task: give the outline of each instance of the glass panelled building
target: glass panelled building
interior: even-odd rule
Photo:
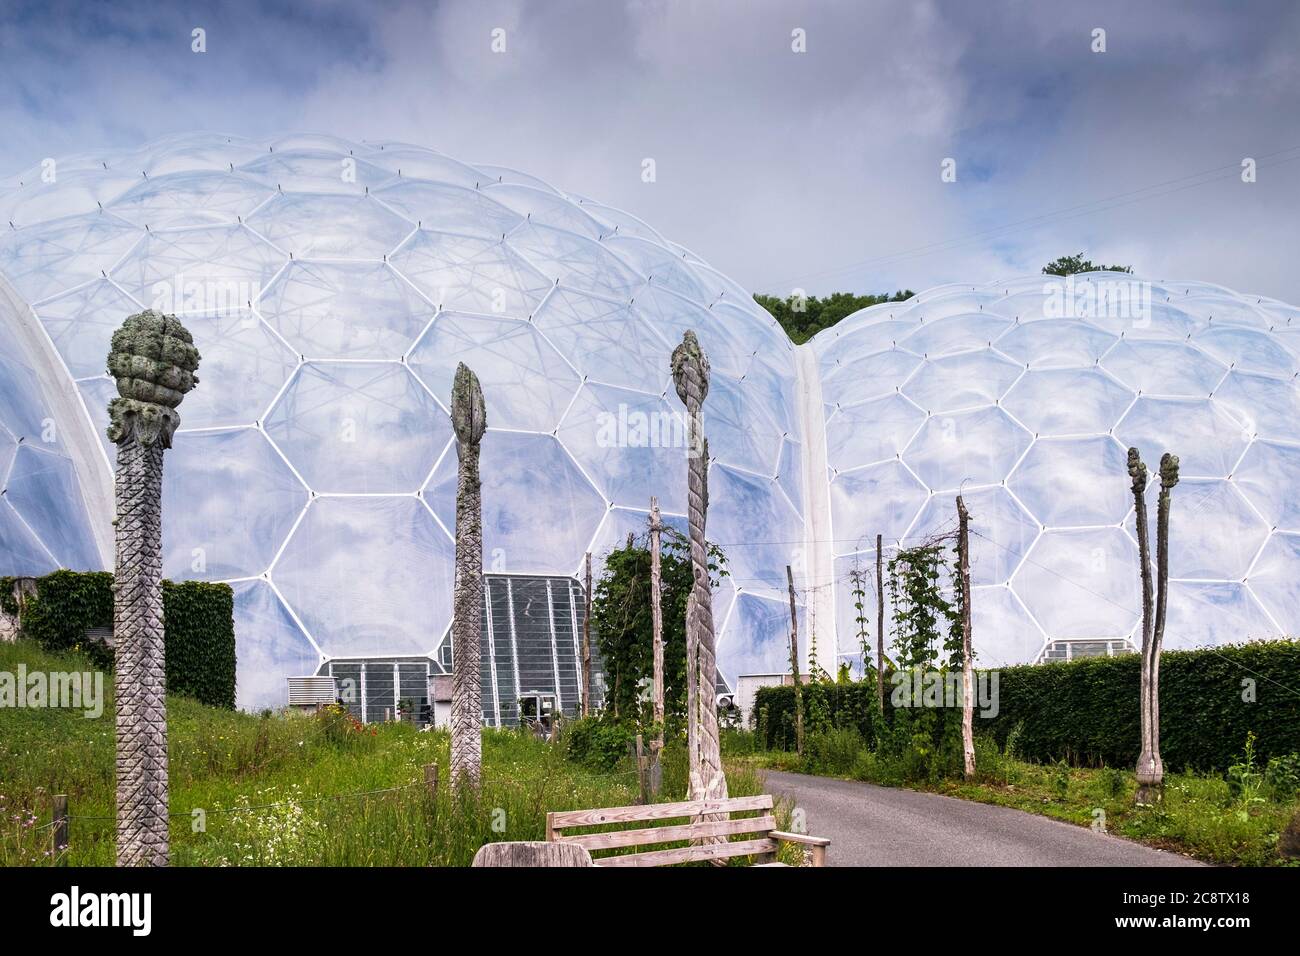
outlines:
[[[103,370],[111,333],[127,315],[151,307],[181,316],[204,357],[165,468],[165,575],[229,582],[235,591],[240,706],[283,706],[288,676],[366,668],[378,700],[407,697],[407,672],[443,668],[451,608],[456,455],[448,414],[452,374],[462,360],[480,376],[489,414],[482,459],[487,633],[509,626],[513,640],[486,644],[485,718],[509,724],[519,695],[548,679],[566,709],[578,688],[572,646],[581,565],[644,529],[652,494],[673,526],[684,529],[686,434],[668,358],[687,328],[698,334],[713,367],[705,413],[710,459],[709,537],[726,553],[727,574],[714,599],[723,676],[784,671],[789,620],[785,565],[794,566],[800,627],[827,670],[860,652],[851,576],[874,563],[877,533],[889,551],[950,528],[958,489],[972,510],[975,632],[980,662],[988,665],[1123,651],[1137,628],[1137,553],[1124,451],[1137,444],[1153,469],[1165,449],[1181,455],[1184,479],[1175,492],[1168,647],[1187,647],[1300,632],[1300,322],[1294,306],[1197,282],[1148,282],[1109,273],[943,288],[860,312],[797,348],[743,289],[635,217],[505,167],[465,163],[417,146],[302,134],[260,143],[202,133],[39,165],[0,182],[0,575],[110,567],[113,451],[104,434],[114,385]]]

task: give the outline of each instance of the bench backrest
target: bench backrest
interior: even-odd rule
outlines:
[[[547,813],[547,841],[574,844],[593,852],[631,847],[640,848],[690,840],[719,839],[690,846],[651,850],[594,858],[595,865],[646,867],[755,855],[769,858],[780,846],[769,834],[778,828],[773,813],[773,796],[764,795],[705,801],[692,801]],[[612,829],[591,833],[564,833],[573,829],[639,823],[650,825],[625,829]],[[737,813],[755,813],[751,816],[736,817]],[[685,818],[680,824],[666,822]],[[746,837],[736,841],[729,840],[734,836]]]

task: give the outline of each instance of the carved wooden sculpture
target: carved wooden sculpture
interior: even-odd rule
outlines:
[[[1171,491],[1178,481],[1178,457],[1167,453],[1162,457],[1160,468],[1161,485],[1157,511],[1157,580],[1154,600],[1148,533],[1148,518],[1144,493],[1147,482],[1147,471],[1136,448],[1129,448],[1128,463],[1135,503],[1143,597],[1142,651],[1140,695],[1141,751],[1136,768],[1137,787],[1136,802],[1142,805],[1160,801],[1163,785],[1163,766],[1159,750],[1159,663],[1166,616],[1168,580],[1168,531]]]
[[[454,614],[452,641],[453,662],[450,773],[453,787],[477,794],[481,780],[482,722],[480,629],[483,603],[481,491],[479,468],[480,442],[486,427],[485,405],[477,376],[461,362],[453,380],[451,415],[457,441],[458,465],[455,535]]]
[[[163,613],[161,586],[161,507],[163,456],[180,421],[176,408],[195,384],[200,357],[189,332],[173,317],[149,310],[129,317],[113,335],[106,370],[116,381],[119,397],[110,401],[108,437],[117,445],[114,599],[117,861],[118,866],[165,866],[168,862],[168,770]]]
[[[672,355],[671,366],[677,394],[685,406],[688,417],[688,508],[690,553],[694,582],[688,605],[687,626],[688,688],[694,688],[688,720],[688,745],[690,749],[690,798],[695,799],[726,798],[727,786],[721,760],[716,704],[716,651],[706,539],[708,445],[703,433],[702,404],[708,392],[710,366],[694,332],[688,330]]]

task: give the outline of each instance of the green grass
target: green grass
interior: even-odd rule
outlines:
[[[445,784],[450,746],[446,732],[420,732],[405,724],[375,724],[358,733],[317,718],[284,715],[260,716],[211,708],[184,697],[168,696],[171,856],[174,865],[465,866],[484,842],[544,839],[546,811],[636,804],[636,777],[626,765],[607,773],[593,772],[565,759],[563,748],[513,731],[484,732],[484,791],[478,803],[458,802],[444,784],[433,799],[424,784],[424,765],[438,763]],[[48,865],[52,862],[51,795],[68,794],[70,810],[69,844],[60,861],[68,866],[113,864],[114,723],[111,699],[98,719],[86,719],[79,710],[0,708],[0,866]],[[76,654],[47,654],[28,641],[0,645],[0,671],[15,672],[21,662],[31,671],[89,670],[92,666]],[[680,749],[666,754],[663,799],[682,799],[686,776]],[[761,793],[759,773],[739,765],[727,773],[732,796]],[[105,692],[111,696],[111,675],[105,675]],[[782,859],[795,860],[793,847]]]
[[[1284,859],[1278,852],[1279,835],[1300,812],[1300,798],[1269,794],[1265,788],[1246,798],[1233,792],[1224,776],[1166,772],[1164,800],[1155,806],[1135,806],[1136,779],[1131,769],[1087,768],[1029,763],[1000,751],[992,740],[977,737],[977,778],[969,782],[959,777],[911,778],[901,769],[905,762],[872,752],[855,732],[833,731],[822,741],[809,740],[805,760],[790,752],[756,750],[753,734],[730,732],[725,740],[729,762],[752,766],[860,780],[888,786],[902,786],[1027,811],[1082,826],[1103,826],[1109,833],[1220,865],[1297,865],[1300,861]],[[851,748],[845,738],[856,737],[856,746]]]

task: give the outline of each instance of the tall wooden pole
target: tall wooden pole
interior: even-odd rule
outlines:
[[[973,778],[976,771],[973,733],[974,689],[972,635],[971,585],[969,551],[969,514],[962,496],[958,494],[956,501],[959,522],[958,539],[960,583],[961,587],[962,663],[963,693],[962,734],[964,758],[964,774],[967,779]]]
[[[1142,619],[1140,694],[1140,717],[1141,749],[1136,768],[1137,790],[1135,797],[1137,803],[1150,803],[1159,797],[1158,782],[1162,775],[1156,765],[1155,744],[1152,732],[1151,691],[1153,664],[1153,641],[1154,605],[1151,563],[1149,545],[1149,525],[1145,494],[1149,474],[1136,447],[1130,447],[1127,461],[1135,509],[1136,529],[1138,541],[1143,614]]]
[[[720,738],[716,705],[716,647],[706,538],[708,447],[703,428],[702,406],[709,388],[710,366],[694,332],[688,330],[672,355],[671,366],[676,391],[686,410],[688,418],[688,448],[687,491],[690,557],[694,581],[688,608],[687,631],[689,679],[696,684],[695,708],[688,718],[688,724],[698,723],[689,794],[693,800],[726,798],[728,791],[720,753]]]
[[[587,552],[584,559],[585,567],[585,590],[581,668],[582,692],[582,717],[590,716],[591,680],[591,662],[590,623],[592,604],[592,586],[591,553]]]
[[[481,633],[484,596],[482,569],[482,520],[480,463],[480,443],[486,428],[486,409],[478,378],[464,363],[459,363],[453,380],[451,414],[457,445],[458,467],[455,521],[455,561],[452,648],[453,663],[451,720],[450,777],[453,787],[464,793],[478,795],[481,783],[482,743]]]
[[[118,866],[167,866],[169,861],[169,788],[165,649],[162,580],[162,488],[164,455],[180,422],[177,406],[198,381],[195,373],[201,360],[191,335],[175,317],[148,310],[128,317],[113,334],[106,367],[115,380],[119,396],[110,402],[108,436],[116,445],[114,607],[116,730],[116,858]]]
[[[884,644],[884,604],[883,581],[883,539],[881,534],[877,534],[876,541],[876,584],[877,606],[877,688],[880,713],[883,718],[885,697],[883,648]]]
[[[650,791],[652,796],[657,796],[660,782],[660,757],[665,741],[665,705],[664,652],[662,630],[661,580],[661,539],[662,523],[657,497],[652,496],[650,515],[651,595],[651,605],[653,640],[653,717],[656,727],[656,733],[651,745]]]
[[[798,754],[802,756],[804,749],[804,719],[798,643],[797,617],[794,586],[791,565],[786,565],[791,619],[790,648],[790,657],[795,700],[796,748]]]

